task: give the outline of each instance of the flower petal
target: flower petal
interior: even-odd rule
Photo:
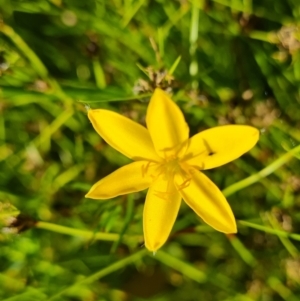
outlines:
[[[183,159],[187,164],[203,169],[211,169],[225,164],[238,158],[251,149],[257,142],[259,138],[259,131],[254,127],[242,125],[226,125],[224,126],[215,127],[201,132],[190,138],[188,148]]]
[[[183,187],[180,187],[186,178],[182,178],[178,173],[175,177],[175,182],[180,194],[184,200],[205,222],[218,231],[225,233],[236,233],[237,231],[235,219],[231,209],[227,201],[224,196],[215,184],[211,180],[198,170],[192,169],[190,184]]]
[[[93,199],[107,199],[126,194],[143,190],[149,187],[153,180],[153,177],[157,177],[155,173],[157,169],[158,165],[147,161],[138,161],[124,166],[116,170],[116,171],[105,177],[92,186],[92,187],[88,193],[85,197]]]
[[[147,194],[144,210],[143,221],[144,219],[144,228],[145,244],[147,249],[151,251],[156,251],[165,243],[168,238],[171,231],[179,210],[181,202],[181,196],[177,191],[174,185],[173,181],[168,181],[161,176],[151,185]]]
[[[126,156],[134,160],[147,159],[153,161],[159,161],[160,159],[155,152],[150,135],[146,128],[139,124],[121,115],[111,111],[99,109],[99,110],[88,110],[88,116],[93,126],[99,135],[111,146]]]
[[[167,156],[174,155],[185,145],[186,147],[189,136],[189,129],[187,124],[186,124],[184,116],[179,108],[164,91],[160,89],[156,89],[150,101],[147,111],[146,123],[152,139],[155,148],[158,154],[163,158]]]

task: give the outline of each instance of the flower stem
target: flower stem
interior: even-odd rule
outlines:
[[[47,301],[54,300],[58,297],[64,294],[68,291],[76,286],[76,287],[81,285],[91,283],[97,280],[118,270],[136,261],[141,259],[148,252],[147,248],[137,252],[106,267],[86,278],[77,282],[74,284],[66,288],[49,298]]]
[[[73,236],[79,236],[88,239],[107,241],[118,241],[120,237],[120,235],[116,233],[95,232],[83,230],[81,230],[69,227],[54,224],[40,221],[36,223],[35,227],[37,228],[68,235]],[[129,239],[133,239],[138,241],[142,239],[142,236],[130,236],[124,235],[123,238],[125,241]]]
[[[271,174],[277,169],[279,168],[293,158],[296,154],[300,152],[300,145],[298,145],[298,146],[292,149],[280,157],[268,166],[257,173],[246,178],[236,183],[229,186],[222,191],[223,193],[226,197],[231,195],[236,192],[252,184],[257,182],[263,178],[266,177]]]
[[[238,223],[239,224],[243,226],[249,227],[257,230],[262,231],[267,233],[276,235],[280,237],[290,238],[291,239],[295,240],[300,241],[300,235],[298,234],[290,233],[280,230],[275,229],[265,226],[254,223],[249,222],[247,221],[239,220]]]
[[[299,258],[299,253],[297,249],[291,241],[286,237],[278,236],[283,245],[293,258],[295,259]],[[272,227],[277,230],[282,230],[280,229],[280,225],[279,223],[273,215],[269,213],[264,214],[267,218]]]
[[[199,269],[177,258],[176,258],[161,250],[159,250],[156,254],[154,258],[166,265],[171,267],[171,268],[175,269],[184,275],[188,276],[191,279],[199,283],[203,283],[207,281],[207,277],[206,274]]]

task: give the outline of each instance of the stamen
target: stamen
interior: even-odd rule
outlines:
[[[181,163],[180,166],[181,167],[180,174],[182,178],[182,183],[177,186],[178,191],[179,190],[182,190],[188,187],[191,183],[192,177],[193,172],[194,174],[194,170],[190,168],[191,167],[184,163]]]
[[[188,179],[183,182],[184,183],[179,184],[177,188],[178,190],[182,190],[186,188],[190,185],[191,181],[191,178]]]
[[[182,159],[181,163],[185,163],[187,161],[192,159],[196,159],[196,157],[198,161],[202,156],[203,160],[201,163],[201,166],[199,166],[199,162],[196,163],[198,164],[194,166],[189,163],[189,165],[194,167],[195,168],[199,170],[204,170],[205,168],[205,162],[204,164],[205,159],[208,156],[212,156],[216,154],[215,152],[205,150],[198,154],[193,156],[192,154],[189,155]]]
[[[154,195],[158,197],[159,198],[164,199],[162,200],[168,201],[170,200],[172,195],[176,193],[168,192],[167,190],[166,192],[160,191],[155,191]]]
[[[162,200],[168,201],[168,197],[166,196],[168,196],[167,192],[156,191],[154,194],[156,196],[161,199],[164,199]]]
[[[193,170],[186,164],[182,162],[177,158],[173,156],[166,157],[165,161],[158,167],[157,171],[153,176],[153,180],[156,180],[160,176],[162,176],[162,180],[167,181],[166,186],[166,191],[155,191],[154,195],[164,200],[169,201],[171,200],[172,196],[176,194],[174,184],[174,179],[176,174],[181,176],[182,180],[182,183],[176,185],[178,190],[184,189],[190,185],[192,177]]]
[[[149,169],[149,167],[151,163],[149,160],[146,165],[142,165],[142,177],[146,177],[145,176]]]
[[[164,200],[168,201],[170,200],[172,195],[175,195],[175,192],[173,188],[172,190],[172,186],[174,182],[173,177],[174,179],[174,174],[172,173],[168,175],[167,176],[167,184],[166,191],[155,191],[155,195],[160,198]]]

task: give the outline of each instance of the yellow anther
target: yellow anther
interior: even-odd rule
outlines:
[[[186,180],[177,187],[179,189],[177,190],[182,190],[186,188],[190,185],[191,181],[191,178],[190,178]]]

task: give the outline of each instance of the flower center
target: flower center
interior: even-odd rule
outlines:
[[[191,181],[191,174],[188,167],[185,163],[181,162],[178,157],[173,156],[165,159],[163,163],[161,163],[160,168],[160,172],[158,176],[162,176],[165,182],[166,180],[167,186],[165,191],[157,191],[156,194],[159,197],[166,200],[170,200],[170,196],[174,191],[174,184],[178,190],[184,189],[189,186]],[[180,178],[180,183],[175,183],[175,177],[177,177],[177,182]]]
[[[178,158],[173,156],[164,160],[164,161],[161,165],[162,172],[163,172],[165,177],[168,179],[173,178],[176,173],[181,171],[182,169],[180,162]]]
[[[147,174],[152,177],[154,182],[159,178],[166,183],[166,187],[161,191],[156,190],[156,195],[160,198],[166,200],[170,200],[173,193],[175,193],[175,186],[179,191],[189,186],[191,181],[191,173],[192,173],[191,169],[186,163],[181,161],[177,156],[170,156],[166,158],[159,164],[150,162],[142,167],[142,172],[143,176]],[[174,180],[176,176],[176,181]]]

